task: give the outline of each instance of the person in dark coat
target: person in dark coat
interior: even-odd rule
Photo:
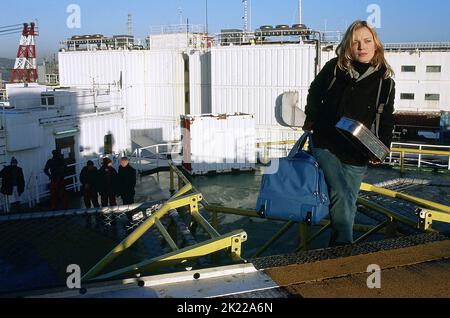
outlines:
[[[332,227],[330,246],[344,245],[353,243],[353,229],[358,193],[369,163],[369,156],[360,150],[350,141],[340,134],[335,126],[341,117],[347,117],[361,122],[369,129],[373,127],[378,109],[377,98],[381,87],[389,87],[391,92],[386,94],[388,101],[380,112],[379,130],[378,137],[389,149],[392,138],[394,122],[393,111],[394,113],[395,83],[392,78],[393,70],[385,59],[383,46],[376,33],[365,21],[355,21],[348,29],[343,40],[336,50],[337,57],[329,61],[322,69],[310,86],[305,112],[307,116],[303,129],[313,132],[314,148],[313,153],[324,173],[330,196],[330,219]],[[381,162],[371,162],[376,165]]]
[[[12,157],[11,161],[9,166],[4,167],[0,172],[0,177],[2,180],[1,193],[7,196],[11,207],[16,207],[20,206],[20,197],[24,191],[25,186],[25,182],[22,168],[18,167],[18,162],[16,158]]]
[[[136,182],[136,170],[129,164],[129,160],[127,157],[123,157],[120,162],[120,166],[118,172],[118,193],[121,197],[124,205],[129,205],[134,203],[135,190]]]
[[[47,161],[44,169],[44,173],[49,177],[50,181],[51,208],[51,209],[56,210],[60,204],[64,210],[68,208],[68,200],[65,188],[65,179],[67,168],[64,159],[61,154],[59,150],[53,150],[52,153],[53,157]]]
[[[112,167],[112,161],[108,158],[104,158],[102,163],[102,167],[99,169],[98,174],[99,180],[98,184],[98,188],[101,198],[101,203],[102,207],[113,206],[117,206],[116,200],[116,196],[117,190],[116,192],[117,182],[117,174],[116,170]]]
[[[82,185],[82,190],[85,206],[89,209],[92,205],[96,208],[100,207],[99,206],[98,199],[98,171],[93,162],[90,159],[82,170],[80,174],[80,181]]]

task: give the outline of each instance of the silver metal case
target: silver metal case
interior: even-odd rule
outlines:
[[[344,135],[348,139],[353,142],[356,146],[369,156],[370,160],[378,160],[383,162],[389,154],[390,150],[365,126],[361,123],[355,120],[346,117],[342,117],[340,121],[336,124],[336,128],[338,128],[338,131]]]

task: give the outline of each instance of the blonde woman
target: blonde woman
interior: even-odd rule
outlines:
[[[358,149],[337,131],[335,125],[343,116],[357,120],[370,129],[374,124],[377,112],[380,111],[379,130],[379,138],[388,148],[392,139],[395,84],[391,78],[393,71],[385,59],[383,46],[375,31],[365,21],[355,21],[348,29],[343,40],[336,50],[337,57],[329,61],[311,84],[307,101],[304,130],[312,130],[315,149],[314,154],[323,170],[330,194],[330,217],[332,228],[330,246],[344,245],[353,243],[353,227],[356,210],[356,204],[357,196],[369,162],[368,156]],[[389,89],[386,97],[388,101],[382,110],[378,110],[377,100],[381,91],[381,87]]]

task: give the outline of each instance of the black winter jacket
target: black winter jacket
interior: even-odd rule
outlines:
[[[44,173],[51,179],[59,178],[62,179],[65,177],[67,171],[67,167],[64,160],[62,156],[56,156],[58,157],[53,157],[47,161],[47,162],[44,169]]]
[[[122,195],[134,195],[135,193],[136,179],[136,170],[128,164],[125,168],[121,166],[119,166],[118,175],[118,194]]]
[[[336,80],[333,86],[328,90],[334,76],[337,58],[333,58],[325,65],[310,86],[305,112],[307,116],[305,121],[313,123],[312,127],[314,131],[313,140],[315,148],[327,149],[337,156],[343,163],[352,165],[363,166],[368,164],[369,158],[338,132],[335,126],[342,116],[345,116],[361,122],[370,130],[375,120],[377,109],[376,101],[378,93],[380,80],[384,75],[386,69],[382,68],[359,81],[352,78],[348,73],[337,68]],[[389,103],[385,106],[380,120],[379,135],[380,139],[386,146],[390,147],[394,123],[393,110],[394,112],[395,82],[389,98]],[[385,79],[382,86],[390,86],[390,79]],[[361,67],[361,63],[357,66]]]
[[[90,168],[86,166],[82,170],[80,174],[80,181],[82,184],[82,188],[84,192],[85,189],[87,184],[91,191],[97,192],[98,190],[98,180],[99,182],[98,171],[96,167],[94,167]]]
[[[13,191],[13,174],[15,173],[16,180],[17,184],[16,184],[19,195],[21,195],[24,191],[25,186],[25,182],[22,168],[15,166],[15,167],[11,165],[3,168],[0,172],[0,176],[3,180],[2,179],[1,193],[7,195],[12,195]]]
[[[117,182],[118,182],[117,178],[117,174],[116,170],[112,167],[108,167],[103,165],[98,171],[98,191],[100,194],[107,195],[116,195],[117,193]]]

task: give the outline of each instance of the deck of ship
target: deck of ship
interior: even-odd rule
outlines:
[[[247,241],[242,244],[242,261],[232,265],[222,257],[209,259],[205,262],[182,264],[149,274],[144,277],[82,284],[88,291],[84,294],[64,288],[67,276],[66,264],[80,264],[84,273],[142,223],[138,221],[131,229],[125,213],[108,213],[78,210],[56,213],[42,213],[0,216],[1,241],[0,246],[0,295],[8,297],[20,296],[53,297],[150,297],[154,298],[179,297],[383,297],[449,297],[450,251],[449,224],[433,223],[433,230],[425,233],[414,227],[417,220],[414,204],[396,199],[384,199],[377,193],[368,193],[361,196],[392,209],[402,222],[395,222],[394,230],[388,229],[353,245],[327,249],[328,235],[325,230],[318,239],[308,243],[309,251],[299,247],[298,227],[294,227],[263,252],[259,253],[261,246],[273,235],[287,225],[283,222],[233,214],[219,215],[216,227],[221,234],[242,228],[248,235]],[[249,211],[255,203],[261,175],[257,172],[189,178],[210,204]],[[383,184],[388,188],[430,199],[447,206],[450,206],[449,174],[423,173],[414,172],[405,179],[398,179],[398,171],[378,168],[370,171],[365,181],[373,183],[393,179]],[[169,252],[168,245],[163,243],[156,230],[152,230],[143,235],[138,242],[111,265],[110,271]],[[138,186],[137,200],[162,202],[170,198],[170,172],[143,177]],[[366,230],[377,226],[378,222],[384,222],[386,218],[360,206],[357,219],[360,229],[355,238],[361,238]],[[381,268],[381,289],[368,289],[366,282],[368,277],[367,266],[375,264]],[[199,243],[208,238],[206,232],[198,231],[193,236]],[[189,245],[184,238],[176,234],[180,248]],[[202,214],[213,223],[214,219],[206,206]],[[320,227],[311,227],[311,233],[319,231]],[[183,214],[179,219],[183,222]]]

